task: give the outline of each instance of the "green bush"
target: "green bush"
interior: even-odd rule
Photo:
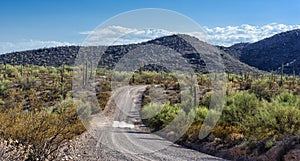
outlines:
[[[0,82],[0,95],[3,95],[5,90],[9,88],[8,87],[13,83],[9,80],[6,79],[2,80]]]
[[[250,117],[250,116],[246,117],[244,123],[245,127],[247,127],[245,131],[248,137],[252,139],[257,140],[270,137],[274,137],[282,135],[299,135],[300,133],[300,110],[298,107],[294,106],[284,106],[275,102],[270,103],[266,102],[264,102],[262,107],[260,107],[255,115]]]
[[[177,104],[175,105],[170,105],[169,101],[168,103],[161,105],[163,104],[152,104],[152,103],[145,106],[142,111],[143,116],[145,116],[150,119],[147,120],[149,126],[155,130],[159,130],[165,127],[166,126],[174,119],[181,108]]]
[[[69,140],[85,131],[84,127],[81,123],[77,115],[76,108],[74,102],[68,101],[60,105],[61,113],[51,113],[46,111],[38,112],[31,112],[22,110],[18,108],[12,108],[0,113],[0,130],[1,138],[8,140],[17,140],[21,144],[30,147],[31,149],[28,156],[28,160],[34,160],[38,159],[43,160],[47,159],[49,155],[50,155],[61,146],[64,142]]]
[[[260,100],[264,99],[268,101],[272,101],[271,100],[274,95],[275,94],[270,91],[270,82],[267,80],[256,80],[256,82],[255,80],[251,86],[250,92],[255,94]]]
[[[272,140],[268,140],[265,144],[265,149],[270,149],[273,145],[274,144]]]
[[[246,91],[239,91],[241,92],[237,92],[233,95],[228,97],[226,101],[226,104],[223,110],[223,113],[221,117],[221,124],[237,125],[241,125],[243,122],[246,116],[253,116],[256,112],[258,106],[259,101],[255,95],[253,94],[251,94]]]
[[[213,94],[213,92],[207,92],[207,94],[206,92],[202,98],[201,97],[200,104],[202,106],[209,107],[210,105],[211,97]]]
[[[197,108],[196,107],[195,113],[195,117],[194,122],[197,123],[203,123],[203,122],[206,117],[208,113],[208,108],[206,107],[201,106]]]
[[[292,105],[296,105],[298,103],[298,99],[296,99],[300,96],[293,95],[293,94],[286,91],[282,92],[276,96],[276,100],[279,104]]]

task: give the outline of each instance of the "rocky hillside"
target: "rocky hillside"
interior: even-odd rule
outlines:
[[[105,53],[99,63],[98,67],[105,67],[110,69],[114,68],[115,64],[127,53],[132,50],[143,45],[148,45],[152,44],[165,46],[174,50],[181,54],[189,63],[193,65],[194,69],[198,72],[206,73],[207,71],[205,61],[201,57],[201,53],[199,54],[190,44],[186,42],[187,39],[193,42],[199,42],[203,51],[207,49],[213,50],[212,54],[219,54],[222,56],[225,67],[227,72],[233,73],[254,72],[258,71],[254,68],[249,66],[239,61],[232,56],[221,50],[218,50],[211,45],[204,43],[193,37],[186,35],[170,35],[172,36],[167,36],[156,39],[146,42],[137,44],[110,46],[107,48]],[[0,63],[6,63],[16,65],[25,64],[29,64],[49,66],[73,65],[77,54],[80,49],[80,46],[66,46],[64,47],[59,47],[47,48],[35,50],[31,50],[11,53],[0,55]],[[153,70],[158,70],[151,66],[147,66],[148,69]],[[93,47],[86,47],[89,48],[95,48]]]
[[[261,70],[268,71],[275,71],[280,74],[281,70],[281,66],[284,65],[284,73],[289,74],[293,74],[294,70],[298,76],[300,73],[300,29],[296,29],[298,30],[293,30],[281,33],[254,43],[242,43],[234,45],[228,48],[224,47],[219,47],[224,51],[228,53],[238,59],[242,62],[257,68]]]

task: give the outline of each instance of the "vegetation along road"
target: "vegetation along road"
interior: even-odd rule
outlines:
[[[79,139],[75,141],[74,145],[72,150],[68,150],[73,152],[73,159],[86,160],[173,160],[224,160],[177,145],[155,134],[148,132],[141,122],[140,114],[141,104],[141,96],[146,87],[147,86],[127,86],[121,88],[115,92],[112,97],[114,101],[110,101],[109,109],[104,112],[106,117],[98,115],[93,117],[89,131],[81,135]]]

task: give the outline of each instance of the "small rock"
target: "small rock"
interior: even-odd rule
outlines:
[[[299,161],[300,159],[300,149],[294,149],[290,151],[285,155],[284,154],[283,160],[286,161]]]
[[[170,140],[174,140],[176,136],[175,132],[173,131],[171,131],[167,133],[167,138]]]

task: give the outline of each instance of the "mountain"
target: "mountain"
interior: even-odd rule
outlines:
[[[277,34],[273,36],[254,43],[243,43],[237,44],[227,48],[225,47],[218,47],[232,56],[240,60],[240,61],[249,65],[265,71],[275,71],[280,74],[282,65],[284,65],[284,73],[289,74],[293,74],[294,70],[298,76],[300,73],[300,29],[295,29],[297,30],[293,30]]]
[[[226,71],[232,73],[255,72],[259,72],[258,70],[243,63],[236,59],[232,56],[221,50],[219,50],[213,46],[188,35],[173,35],[161,37],[156,39],[141,43],[137,44],[121,45],[108,46],[104,54],[99,62],[98,67],[103,67],[113,69],[118,61],[127,53],[133,50],[146,45],[159,45],[164,46],[173,50],[181,54],[183,58],[187,60],[197,72],[207,73],[206,64],[211,62],[205,62],[202,57],[202,53],[198,53],[194,47],[190,43],[198,44],[201,51],[207,53],[211,53],[211,57],[214,57],[214,54],[218,54],[222,57],[225,68]],[[64,64],[67,65],[73,65],[75,60],[76,56],[81,49],[93,50],[97,50],[97,47],[63,46],[65,47],[57,47],[40,49],[9,53],[0,55],[0,63],[6,63],[15,65],[26,64],[30,64],[42,66],[60,66]],[[158,70],[152,65],[147,66],[148,70]],[[172,60],[175,64],[177,60]],[[160,57],[164,58],[163,53]],[[146,51],[145,54],[146,54],[151,51]]]
[[[245,72],[249,72],[255,73],[259,72],[258,70],[243,63],[233,57],[225,52],[209,44],[199,40],[197,38],[187,35],[182,34],[178,34],[176,35],[166,36],[152,40],[141,44],[152,44],[166,46],[180,53],[181,53],[184,58],[188,59],[188,62],[194,66],[195,66],[197,72],[201,72],[205,73],[207,72],[206,65],[208,65],[204,63],[209,63],[202,59],[201,57],[203,53],[198,53],[194,47],[190,44],[195,44],[192,42],[196,42],[198,48],[202,51],[208,52],[212,54],[219,54],[222,58],[222,63],[223,63],[225,67],[225,71],[229,73],[238,73],[240,74]]]

